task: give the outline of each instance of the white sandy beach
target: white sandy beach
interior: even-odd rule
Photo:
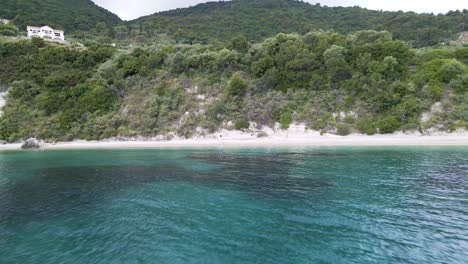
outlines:
[[[452,133],[435,133],[432,135],[422,135],[418,133],[398,133],[387,135],[376,135],[370,136],[358,134],[354,134],[347,136],[338,136],[330,134],[321,135],[318,131],[307,130],[302,125],[296,125],[287,130],[274,130],[269,128],[265,128],[261,131],[269,136],[258,138],[258,132],[245,132],[229,130],[223,130],[217,133],[205,136],[201,136],[190,139],[175,138],[171,140],[163,140],[160,138],[135,138],[122,140],[112,139],[100,141],[88,141],[78,140],[70,142],[48,143],[42,143],[42,149],[120,149],[143,148],[192,148],[215,147],[227,148],[238,147],[322,147],[331,146],[329,147],[343,146],[468,146],[468,131],[459,131]],[[4,145],[0,145],[0,150],[15,150],[21,148],[21,144],[8,144]]]

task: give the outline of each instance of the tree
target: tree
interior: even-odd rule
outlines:
[[[335,82],[343,80],[349,77],[348,67],[349,67],[345,57],[345,48],[338,46],[334,45],[326,50],[323,55],[325,64],[330,78],[332,82]]]
[[[364,30],[355,33],[349,36],[348,35],[347,41],[352,43],[354,45],[364,45],[374,43],[378,41],[384,42],[393,40],[392,39],[392,35],[390,32],[386,31]]]
[[[128,28],[125,26],[119,25],[121,26],[116,26],[114,29],[115,33],[117,37],[117,38],[121,40],[128,36],[128,32],[129,32]]]
[[[249,46],[250,46],[247,39],[248,38],[243,35],[239,35],[231,40],[231,42],[229,46],[229,48],[237,51],[241,53],[245,53],[249,50]]]
[[[228,85],[227,94],[231,97],[243,96],[245,93],[247,88],[247,84],[241,76],[239,72],[236,72],[230,79]]]

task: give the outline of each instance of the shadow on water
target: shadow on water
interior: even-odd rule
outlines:
[[[305,158],[321,156],[326,157],[336,156],[328,153],[323,154],[311,153],[273,153],[275,154],[259,155],[216,154],[199,155],[193,155],[189,158],[205,163],[222,165],[222,169],[208,175],[209,183],[239,186],[244,191],[249,192],[258,196],[287,196],[287,198],[301,198],[300,193],[305,192],[311,189],[330,186],[330,184],[316,176],[321,176],[308,173],[304,175],[299,175],[295,172],[291,173],[290,170],[301,166]],[[337,158],[342,155],[336,155]]]
[[[0,224],[4,221],[11,222],[13,219],[15,222],[54,216],[66,213],[80,214],[82,211],[86,211],[95,204],[100,202],[107,197],[112,192],[116,192],[147,183],[155,180],[162,175],[168,178],[177,173],[178,167],[167,167],[163,168],[155,167],[106,166],[99,167],[70,167],[43,169],[36,171],[35,175],[29,179],[17,182],[3,190],[0,189]]]
[[[21,223],[66,215],[73,215],[80,216],[108,199],[112,199],[112,194],[122,192],[128,189],[150,183],[171,182],[186,182],[211,187],[233,189],[248,193],[256,198],[269,197],[292,199],[299,199],[304,198],[306,193],[319,188],[330,186],[326,181],[314,177],[290,175],[289,170],[295,166],[301,159],[310,155],[278,153],[280,154],[254,156],[209,154],[205,155],[196,155],[189,157],[195,161],[222,165],[219,169],[206,172],[193,171],[180,166],[173,165],[165,166],[104,166],[70,167],[39,169],[34,172],[34,177],[17,182],[0,190],[0,223]]]

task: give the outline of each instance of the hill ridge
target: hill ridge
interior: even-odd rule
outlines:
[[[246,35],[250,41],[260,41],[278,33],[298,33],[302,34],[319,29],[336,31],[345,34],[367,29],[378,30],[386,30],[392,33],[396,39],[407,41],[417,46],[430,46],[456,37],[457,33],[461,32],[463,23],[468,22],[468,10],[449,12],[443,15],[409,12],[379,11],[358,7],[330,7],[293,0],[235,0],[233,1],[209,2],[196,5],[192,7],[169,10],[142,17],[126,22],[129,27],[142,28],[150,35],[155,31],[159,33],[167,33],[179,41],[188,43],[197,42],[207,43],[213,40],[224,41],[229,40],[237,35]]]
[[[13,19],[15,23],[20,29],[24,29],[28,25],[48,25],[57,28],[61,28],[70,32],[85,31],[95,27],[97,23],[102,22],[111,25],[121,23],[122,20],[115,14],[97,5],[92,0],[30,0],[26,1],[8,0],[2,0],[2,8],[0,8],[0,18]]]

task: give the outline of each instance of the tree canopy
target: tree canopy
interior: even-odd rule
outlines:
[[[111,47],[93,46],[85,48],[69,47],[44,42],[39,39],[15,41],[0,41],[0,82],[10,86],[6,105],[0,118],[0,140],[14,141],[33,136],[49,140],[100,139],[111,137],[150,136],[172,133],[187,137],[200,132],[208,133],[224,128],[250,129],[250,122],[260,127],[266,125],[273,127],[277,123],[285,130],[292,122],[303,123],[309,128],[342,135],[357,132],[370,134],[418,130],[424,132],[433,129],[447,131],[468,127],[468,86],[467,47],[455,47],[412,49],[407,43],[393,39],[389,32],[361,31],[346,35],[331,31],[314,31],[303,35],[282,33],[255,44],[245,46],[245,41],[238,37],[225,45],[175,44],[157,45],[125,51],[118,51]]]
[[[159,13],[128,22],[128,27],[143,28],[144,34],[166,33],[184,43],[208,43],[214,40],[223,41],[228,41],[239,35],[244,35],[251,41],[260,41],[279,33],[295,33],[304,34],[313,30],[328,30],[332,29],[337,32],[346,34],[361,30],[387,30],[397,39],[409,42],[418,47],[434,45],[452,38],[458,33],[463,31],[464,25],[468,23],[468,10],[452,11],[446,14],[419,14],[412,12],[375,11],[357,7],[329,7],[318,4],[314,5],[301,1],[291,0],[234,0],[232,1],[210,2],[189,8],[185,8]]]

